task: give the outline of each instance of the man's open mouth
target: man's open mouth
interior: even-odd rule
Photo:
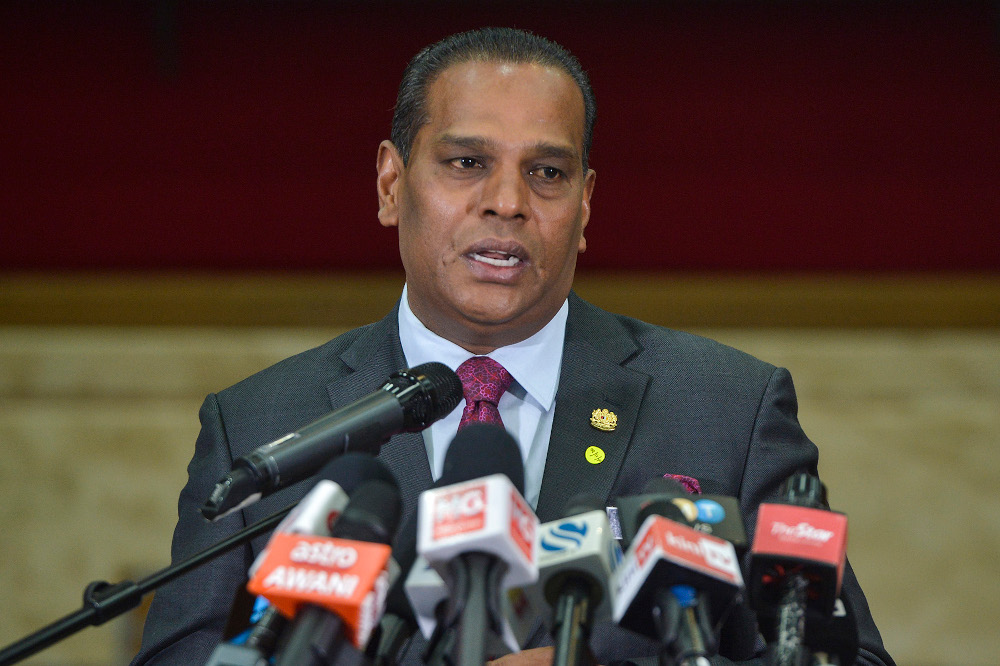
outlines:
[[[498,251],[483,251],[481,252],[475,252],[471,253],[471,257],[476,260],[493,266],[502,267],[512,267],[516,265],[522,260],[517,256],[506,252]]]

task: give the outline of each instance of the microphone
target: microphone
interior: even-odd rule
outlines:
[[[287,619],[273,606],[268,605],[264,598],[258,597],[264,606],[250,630],[247,631],[245,641],[241,644],[237,642],[223,642],[218,645],[206,663],[206,666],[267,666],[269,658],[273,653],[278,640],[287,623]]]
[[[613,534],[604,503],[598,496],[584,494],[571,499],[565,510],[566,518],[545,523],[540,526],[538,559],[539,577],[537,583],[524,589],[535,608],[548,608],[549,622],[555,642],[554,665],[595,663],[589,648],[589,639],[594,622],[612,619],[614,591],[608,582],[624,556]]]
[[[399,530],[393,550],[393,557],[400,569],[400,574],[389,590],[380,629],[378,645],[370,656],[377,666],[387,666],[396,663],[398,654],[406,642],[418,630],[428,639],[432,637],[439,620],[439,612],[444,610],[441,603],[449,598],[448,587],[437,571],[430,567],[426,559],[417,555],[417,520],[419,512],[413,512]],[[497,469],[496,463],[488,463],[489,457],[479,458],[477,445],[470,445],[470,435],[455,438],[449,449],[442,475],[431,487],[437,488],[491,473]],[[527,640],[534,625],[531,608],[526,608],[517,591],[513,589],[508,592],[514,599],[503,598],[505,609],[504,617],[509,623],[510,632],[505,631],[504,647],[497,644],[491,645],[500,653],[515,650]],[[512,468],[507,473],[514,478],[518,475],[517,470]],[[515,467],[519,458],[507,462]]]
[[[350,494],[362,483],[377,480],[392,484],[394,480],[387,466],[370,455],[359,453],[348,453],[327,463],[315,476],[319,479],[310,491],[275,528],[274,533],[329,536],[331,528],[348,503]],[[287,622],[286,618],[262,597],[254,597],[247,591],[246,586],[241,586],[237,592],[223,636],[233,641],[218,644],[206,666],[253,666],[268,659],[273,653],[277,641]],[[253,574],[266,557],[268,551],[266,545],[250,567],[249,576]],[[243,629],[252,621],[250,629]]]
[[[760,505],[754,542],[751,551],[750,573],[751,577],[750,595],[751,605],[757,612],[762,632],[769,643],[775,665],[786,666],[799,663],[803,656],[807,612],[811,611],[821,618],[831,618],[840,590],[846,558],[847,534],[847,516],[826,508],[825,489],[819,479],[807,473],[796,473],[782,486],[781,503],[766,503]]]
[[[523,498],[523,463],[518,445],[504,429],[484,424],[472,424],[458,433],[447,451],[440,487],[426,491],[419,497],[417,551],[443,578],[450,591],[450,601],[431,639],[428,663],[447,660],[446,653],[453,653],[450,662],[461,666],[482,665],[487,657],[488,636],[503,636],[505,629],[501,609],[500,591],[533,583],[537,578],[536,536],[539,525],[537,517]]]
[[[612,582],[615,592],[614,619],[623,627],[658,640],[662,644],[663,654],[684,665],[708,665],[708,657],[717,651],[716,630],[730,610],[742,597],[744,585],[733,544],[716,536],[706,534],[684,524],[681,509],[667,500],[659,509],[670,518],[655,514],[646,517],[613,576]]]
[[[327,461],[350,450],[377,454],[382,444],[397,433],[419,431],[451,412],[463,397],[461,382],[453,371],[442,363],[431,362],[393,374],[380,389],[297,430],[260,447],[234,461],[233,469],[217,483],[201,510],[206,518],[214,521],[255,502],[263,497],[308,477]]]
[[[665,504],[673,504],[681,513],[679,521],[701,532],[727,540],[740,552],[745,552],[748,542],[737,498],[721,495],[693,494],[674,479],[657,477],[649,480],[641,495],[617,498],[617,508],[622,531],[622,544],[627,547],[635,537],[635,530],[642,524],[645,517],[663,509]]]
[[[397,487],[383,481],[369,481],[358,488],[330,532],[331,538],[291,534],[275,534],[268,546],[267,556],[258,566],[247,589],[264,596],[285,615],[294,618],[292,629],[276,660],[276,664],[327,664],[343,653],[347,639],[356,647],[363,648],[379,618],[394,567],[390,559],[390,542],[397,526],[401,505]]]

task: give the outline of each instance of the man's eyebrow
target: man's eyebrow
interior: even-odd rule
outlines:
[[[435,143],[443,146],[458,147],[467,149],[476,152],[483,152],[498,148],[497,142],[481,137],[456,135],[452,134],[444,134],[437,138]]]
[[[574,149],[561,145],[544,142],[534,145],[534,153],[539,157],[554,159],[564,159],[570,161],[580,160],[579,153]]]

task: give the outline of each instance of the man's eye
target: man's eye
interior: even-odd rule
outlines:
[[[532,171],[533,174],[537,175],[546,180],[555,180],[560,178],[563,174],[561,170],[557,168],[549,166],[545,166],[537,168]]]
[[[481,167],[482,163],[478,159],[471,157],[459,157],[451,160],[451,164],[456,167],[462,169],[469,169]]]

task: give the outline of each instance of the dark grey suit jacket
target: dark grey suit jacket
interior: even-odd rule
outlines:
[[[651,478],[670,472],[699,479],[703,492],[738,496],[747,526],[753,528],[758,504],[774,497],[780,484],[797,469],[816,473],[817,450],[800,429],[793,386],[788,372],[713,341],[605,312],[571,294],[563,360],[552,431],[537,511],[541,521],[557,519],[565,501],[583,490],[609,498],[638,493]],[[179,501],[179,520],[173,537],[172,560],[179,561],[300,498],[309,484],[290,487],[216,524],[205,523],[198,511],[216,481],[231,468],[232,459],[378,389],[389,375],[405,366],[395,310],[381,321],[346,333],[328,343],[285,360],[205,400],[200,413],[202,428]],[[265,536],[158,590],[144,629],[142,649],[133,664],[203,664],[218,643],[236,588],[245,581],[247,568],[267,540]],[[422,438],[419,433],[395,435],[379,454],[399,480],[406,515],[415,510],[417,497],[432,481]],[[857,581],[848,566],[843,587],[857,612],[862,648],[858,663],[891,664]],[[761,657],[753,614],[743,607],[732,616],[723,631],[722,654],[736,661]],[[607,625],[595,631],[594,642],[601,661],[650,655],[648,643]],[[618,427],[612,432],[597,431],[589,424],[591,411],[605,407],[618,414]],[[598,445],[607,456],[596,466],[583,457],[589,445]]]

